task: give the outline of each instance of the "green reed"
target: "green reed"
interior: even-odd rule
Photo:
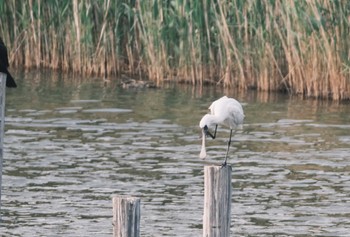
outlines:
[[[332,98],[337,100],[350,98],[349,69],[350,47],[349,43],[350,5],[347,1],[270,0],[255,1],[235,0],[148,0],[114,0],[52,0],[48,1],[34,0],[13,0],[0,2],[0,33],[9,48],[11,65],[29,68],[49,68],[89,75],[98,75],[108,77],[122,73],[138,75],[160,83],[167,80],[197,84],[215,84],[243,89],[253,88],[258,90],[271,91],[279,90],[310,97],[323,98]]]

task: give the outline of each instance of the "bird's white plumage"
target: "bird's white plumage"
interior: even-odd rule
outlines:
[[[205,140],[206,135],[203,128],[206,126],[209,127],[215,125],[224,125],[228,127],[232,130],[237,128],[241,128],[243,123],[244,118],[244,114],[242,106],[238,101],[232,98],[228,98],[227,96],[224,96],[219,99],[213,102],[212,103],[209,108],[210,112],[209,114],[204,115],[199,124],[199,125],[203,130],[203,134],[202,147],[200,155],[201,159],[206,157]]]
[[[201,120],[199,125],[202,129],[205,125],[210,126],[218,124],[224,125],[232,129],[242,126],[244,118],[244,114],[243,109],[240,103],[236,100],[232,98],[228,98],[227,96],[224,96],[219,99],[213,102],[212,103],[209,108],[210,114],[205,115]]]

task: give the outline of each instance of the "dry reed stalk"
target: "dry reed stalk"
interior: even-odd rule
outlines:
[[[80,25],[79,8],[78,4],[78,0],[73,0],[73,15],[75,30],[75,46],[74,59],[72,67],[73,65],[73,70],[79,73],[81,72],[81,51],[80,44],[81,40],[80,31],[81,33]]]

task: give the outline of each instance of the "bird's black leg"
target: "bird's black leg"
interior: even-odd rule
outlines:
[[[227,148],[225,159],[221,166],[224,167],[227,165],[227,160],[229,149],[231,144],[232,130],[231,128],[230,133],[230,135]]]
[[[218,125],[216,125],[213,138],[214,140],[216,138],[216,134]]]
[[[211,133],[210,132],[208,126],[204,126],[204,131],[206,135],[212,137],[210,138],[215,139],[216,138],[216,134],[218,125],[216,125],[214,133],[214,135]]]

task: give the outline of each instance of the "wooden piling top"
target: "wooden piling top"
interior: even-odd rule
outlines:
[[[140,198],[129,196],[114,196],[112,200],[113,204],[113,237],[140,237]]]
[[[228,165],[224,166],[204,166],[204,203],[203,226],[203,237],[227,237],[230,235],[231,217],[231,198],[232,190],[231,183],[232,183],[231,179],[232,167]]]

